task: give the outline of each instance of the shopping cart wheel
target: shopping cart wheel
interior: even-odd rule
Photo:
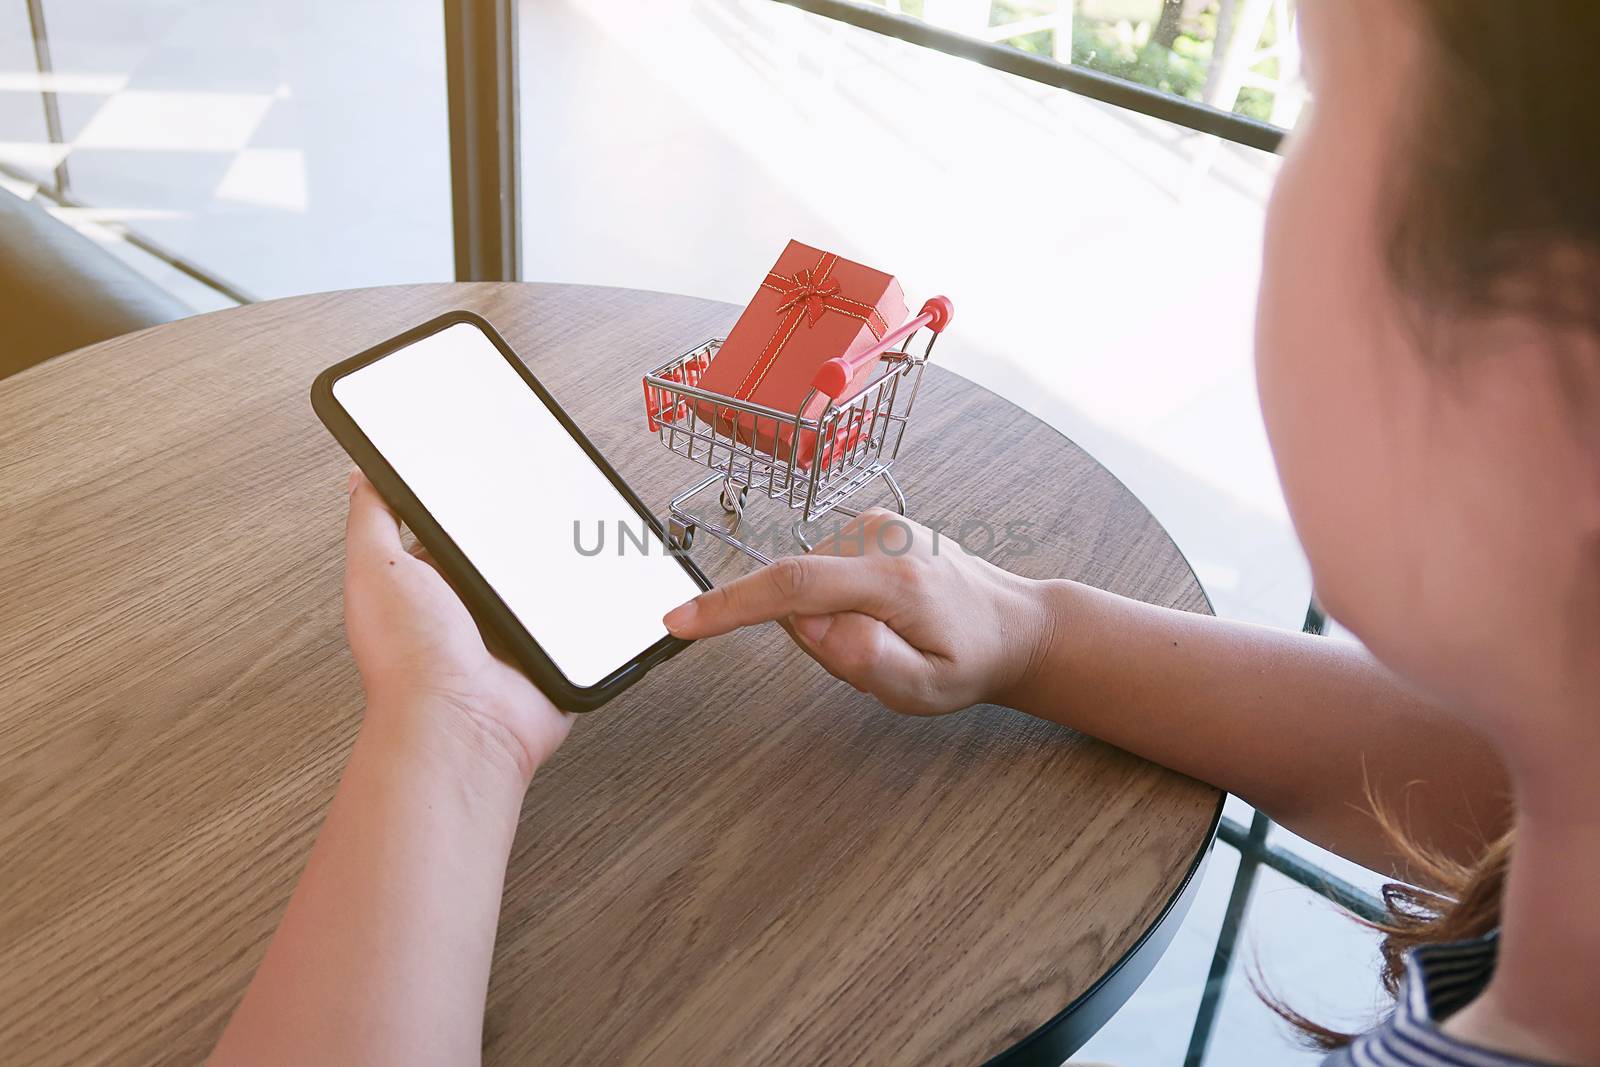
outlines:
[[[692,549],[696,528],[695,524],[687,524],[674,517],[669,519],[668,530],[669,541],[683,552]]]
[[[742,515],[748,496],[749,486],[738,486],[736,496],[730,494],[729,487],[726,483],[722,488],[720,496],[720,504],[726,513]]]

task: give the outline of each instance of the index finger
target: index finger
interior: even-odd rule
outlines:
[[[829,614],[850,609],[872,615],[885,604],[884,580],[866,559],[820,555],[783,558],[746,576],[708,591],[668,613],[662,621],[674,636],[693,639],[720,635],[744,626],[782,619],[794,614]]]

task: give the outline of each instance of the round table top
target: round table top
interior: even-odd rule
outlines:
[[[471,308],[492,322],[653,509],[699,475],[646,431],[638,382],[644,369],[730,327],[738,308],[701,299],[629,290],[536,284],[439,284],[317,294],[202,315],[82,349],[0,382],[0,662],[0,853],[7,876],[0,911],[0,1046],[28,1064],[199,1060],[214,1042],[259,961],[307,856],[359,723],[363,696],[341,625],[342,534],[348,460],[311,413],[307,389],[320,369],[448,309]],[[694,646],[577,727],[530,788],[510,863],[487,1007],[484,1054],[490,1063],[972,1063],[1028,1046],[1132,959],[1192,884],[1220,804],[1218,791],[1067,730],[994,706],[934,720],[898,717],[820,670],[773,625]],[[1069,576],[1155,603],[1205,612],[1205,598],[1183,557],[1144,507],[1095,461],[1039,420],[938,365],[934,354],[896,469],[918,520],[1028,522],[1027,537],[989,554],[1022,574]],[[694,551],[715,582],[754,565],[706,538]]]

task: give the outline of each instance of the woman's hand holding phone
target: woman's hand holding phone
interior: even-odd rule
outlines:
[[[1050,646],[1054,619],[1038,590],[1039,583],[1011,574],[966,551],[956,542],[892,513],[875,508],[850,522],[809,556],[786,558],[736,581],[707,592],[669,613],[663,621],[674,635],[694,640],[762,622],[779,620],[807,653],[834,675],[901,713],[936,716],[984,702],[1005,703],[1024,685]]]
[[[462,601],[420,547],[414,556],[402,547],[399,520],[372,484],[357,470],[351,473],[345,589],[346,630],[368,698],[368,718],[384,720],[381,725],[449,732],[450,739],[464,741],[473,751],[515,769],[525,790],[536,768],[564,741],[573,717],[559,710],[523,673],[494,655]]]
[[[532,773],[564,740],[571,722],[525,676],[492,654],[462,600],[425,555],[406,552],[396,516],[364,475],[351,473],[344,605],[348,637],[368,697],[363,721],[306,868],[257,973],[209,1061],[216,1065],[313,1062],[476,1063],[481,1056],[484,1004],[509,854]]]

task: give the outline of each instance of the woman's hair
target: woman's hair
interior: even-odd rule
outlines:
[[[1357,921],[1381,933],[1381,983],[1390,996],[1397,996],[1406,971],[1406,954],[1419,946],[1481,938],[1499,927],[1502,895],[1514,837],[1509,833],[1489,845],[1470,866],[1413,843],[1395,818],[1368,794],[1379,829],[1396,853],[1404,857],[1412,877],[1429,888],[1397,883],[1385,884],[1382,897],[1388,914],[1381,922]],[[1329,1050],[1349,1044],[1357,1035],[1315,1022],[1270,992],[1254,975],[1250,981],[1269,1008],[1294,1026],[1311,1046]]]
[[[1600,5],[1590,0],[1409,0],[1424,32],[1424,57],[1414,76],[1407,118],[1392,147],[1387,226],[1389,272],[1399,291],[1428,315],[1457,320],[1505,313],[1600,337],[1600,118],[1595,110],[1591,74],[1595,41],[1600,40]]]
[[[1508,316],[1542,326],[1554,337],[1582,339],[1548,346],[1572,397],[1596,396],[1600,346],[1600,119],[1591,85],[1592,50],[1600,37],[1600,4],[1592,0],[1409,0],[1425,35],[1424,59],[1415,72],[1407,119],[1392,147],[1387,250],[1390,279],[1424,326]],[[1373,800],[1377,824],[1424,888],[1390,883],[1383,891],[1388,917],[1371,925],[1382,933],[1382,983],[1394,995],[1405,974],[1407,952],[1421,945],[1478,938],[1497,928],[1513,836],[1487,844],[1474,863],[1463,864],[1415,844],[1402,824]],[[1354,1036],[1317,1024],[1263,991],[1264,1000],[1316,1045],[1329,1049],[1349,1043]],[[1423,350],[1431,360],[1447,361],[1458,354],[1450,339],[1428,329]]]

